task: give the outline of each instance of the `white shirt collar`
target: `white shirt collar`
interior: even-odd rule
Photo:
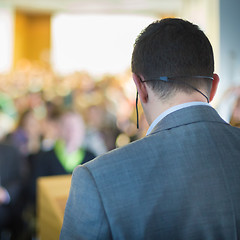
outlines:
[[[168,109],[162,113],[153,121],[148,130],[146,134],[147,135],[149,135],[155,126],[165,117],[169,114],[173,112],[187,107],[200,105],[211,106],[209,103],[203,102],[187,102],[189,103],[185,103],[174,106]]]

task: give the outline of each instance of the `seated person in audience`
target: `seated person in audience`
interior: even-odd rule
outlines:
[[[6,231],[10,231],[12,239],[19,239],[16,237],[20,236],[20,232],[22,227],[23,227],[21,217],[21,202],[20,197],[22,186],[21,170],[22,158],[19,152],[13,146],[2,144],[0,144],[0,240],[1,238],[1,232]]]
[[[33,198],[35,199],[36,187],[36,181],[38,177],[43,176],[47,176],[67,174],[71,174],[73,170],[77,165],[86,163],[94,158],[95,156],[93,153],[83,147],[83,142],[85,134],[85,126],[81,116],[77,113],[72,111],[67,111],[59,115],[58,121],[56,118],[59,136],[52,149],[46,151],[42,151],[37,154],[30,159],[31,173],[31,185],[32,189],[31,192]]]

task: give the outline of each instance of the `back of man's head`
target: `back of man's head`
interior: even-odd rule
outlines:
[[[149,81],[148,84],[154,91],[158,93],[161,98],[166,98],[176,91],[190,92],[194,90],[185,84],[178,84],[183,82],[179,77],[187,76],[188,78],[184,79],[185,82],[196,88],[204,89],[209,93],[211,86],[211,80],[202,78],[204,79],[191,78],[190,76],[208,76],[212,77],[214,69],[214,61],[212,47],[206,35],[200,30],[198,26],[184,20],[175,18],[167,18],[153,23],[143,30],[136,40],[132,56],[132,72],[144,78],[144,80],[150,80],[158,78],[162,76],[175,77],[174,82],[168,83],[161,81]]]

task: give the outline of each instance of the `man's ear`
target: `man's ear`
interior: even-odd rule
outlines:
[[[140,99],[142,103],[147,103],[148,99],[148,94],[145,82],[141,81],[143,80],[143,77],[136,75],[138,74],[133,73],[132,76],[136,86]]]
[[[210,103],[212,101],[216,93],[219,82],[219,76],[217,74],[213,74],[212,89],[211,87],[210,96]]]

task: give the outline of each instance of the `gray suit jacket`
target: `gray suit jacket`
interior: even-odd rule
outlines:
[[[151,134],[122,148],[110,152],[97,158],[97,159],[75,169],[73,174],[71,188],[65,212],[65,216],[60,239],[64,240],[83,239],[120,239],[138,240],[142,239],[187,240],[218,240],[227,239],[231,240],[240,239],[240,129],[232,127],[223,121],[212,107],[204,106],[192,106],[172,113],[165,117],[154,129]]]

